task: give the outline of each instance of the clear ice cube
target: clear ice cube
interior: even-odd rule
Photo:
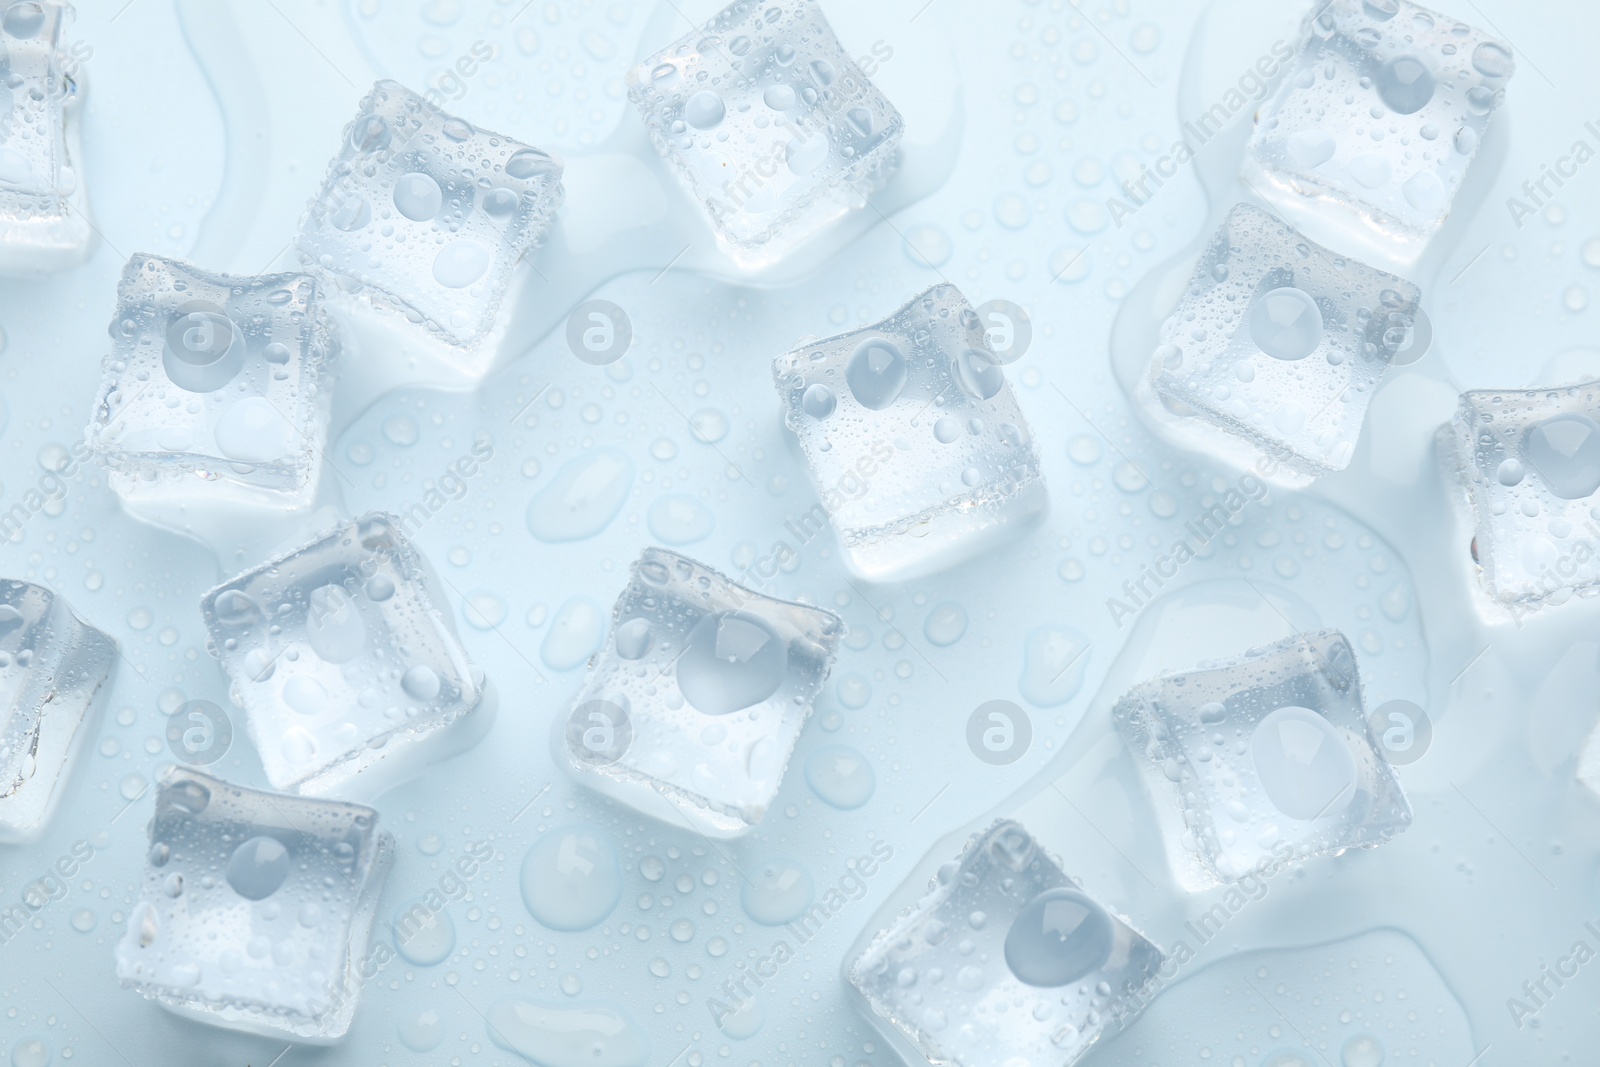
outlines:
[[[897,165],[902,117],[844,49],[814,0],[740,0],[627,73],[628,94],[642,115],[653,143],[706,213],[723,249],[740,264],[755,269],[779,260],[794,247],[849,212],[865,206],[866,198],[886,183]]]
[[[874,937],[859,957],[846,963],[846,978],[868,1003],[874,1023],[884,1028],[892,1045],[906,1044],[929,1063],[992,1067],[1027,1064],[1037,1067],[1067,1067],[1078,1062],[1102,1036],[1117,1003],[1142,1003],[1142,991],[1164,962],[1161,950],[1126,921],[1083,892],[1079,883],[1017,821],[1001,820],[969,840],[960,856],[940,869],[925,896]]]
[[[483,678],[458,641],[448,607],[437,600],[437,578],[404,534],[401,518],[377,512],[344,522],[309,543],[271,559],[205,594],[200,606],[209,632],[208,646],[230,678],[230,699],[246,712],[248,730],[273,787],[309,795],[373,796],[432,761],[454,754],[481,724],[473,714],[483,697]]]
[[[213,1025],[310,1044],[332,1044],[349,1030],[363,982],[371,976],[372,962],[363,963],[376,906],[393,857],[393,838],[377,828],[378,812],[360,805],[256,791],[183,768],[172,768],[160,779],[139,897],[115,953],[120,982],[175,1013]]]
[[[96,696],[109,677],[117,654],[112,639],[81,620],[63,599],[48,589],[22,581],[0,579],[0,842],[31,841],[44,829],[80,747],[93,733]]]
[[[1303,229],[1318,217],[1339,227],[1353,247],[1378,262],[1413,263],[1447,216],[1515,67],[1510,46],[1469,25],[1404,0],[1334,0],[1316,5],[1306,18],[1301,43],[1273,98],[1262,108],[1243,163],[1242,177],[1256,192],[1282,208]]]
[[[1419,301],[1419,290],[1407,281],[1323,248],[1257,207],[1241,203],[1231,211],[1202,254],[1188,286],[1173,314],[1163,323],[1147,381],[1162,409],[1157,416],[1184,444],[1216,452],[1242,465],[1253,465],[1264,455],[1304,481],[1346,468],[1353,456],[1369,403],[1394,354],[1410,343]]]
[[[1297,635],[1232,659],[1171,672],[1135,686],[1112,708],[1115,726],[1133,753],[1152,800],[1173,871],[1181,886],[1192,892],[1235,881],[1260,867],[1382,844],[1411,824],[1412,811],[1395,775],[1371,737],[1355,657],[1345,637],[1335,630]]]
[[[60,36],[69,6],[57,0],[30,0],[7,5],[0,19],[0,57],[6,77],[0,80],[0,273],[18,275],[64,268],[84,261],[91,250],[93,233],[80,171],[82,154],[78,139],[79,86],[72,73],[77,60],[62,51]]]
[[[649,815],[720,838],[739,836],[761,821],[775,797],[802,728],[829,673],[843,629],[841,618],[823,609],[764,596],[736,584],[699,562],[663,549],[648,547],[632,567],[631,579],[613,607],[611,635],[596,656],[569,713],[555,722],[552,739],[556,760],[582,782]]]
[[[330,275],[329,301],[342,323],[376,358],[398,361],[394,348],[428,351],[467,378],[481,378],[495,359],[508,315],[502,306],[517,263],[542,240],[563,197],[561,164],[545,152],[499,134],[478,129],[394,81],[378,81],[344,131],[341,148],[302,220],[296,248],[303,265]]]
[[[110,485],[125,501],[198,500],[290,508],[307,506],[315,495],[327,433],[331,368],[339,347],[314,278],[294,273],[241,277],[204,272],[186,263],[138,253],[128,261],[118,286],[118,306],[109,329],[113,342],[87,432],[88,446],[108,471]]]
[[[1037,448],[999,360],[988,345],[983,325],[958,288],[945,284],[928,289],[882,322],[828,339],[806,343],[775,360],[773,371],[786,423],[797,436],[822,502],[789,526],[813,537],[826,515],[836,529],[849,567],[861,577],[879,581],[911,577],[957,563],[1004,539],[1047,506]]]
[[[1577,594],[1594,595],[1600,588],[1600,496],[1600,383],[1589,382],[1556,388],[1464,392],[1454,419],[1443,435],[1442,453],[1452,456],[1470,505],[1475,530],[1471,550],[1486,590],[1494,600],[1518,612]]]

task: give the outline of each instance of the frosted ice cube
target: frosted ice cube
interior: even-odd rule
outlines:
[[[876,935],[859,957],[846,963],[846,979],[864,997],[891,1044],[907,1043],[929,1063],[1000,1067],[1015,1063],[1067,1067],[1078,1062],[1101,1037],[1116,1004],[1143,1002],[1140,994],[1163,963],[1162,951],[1125,921],[1082,891],[1078,882],[1017,821],[1001,820],[969,840],[959,858],[941,868],[924,897]]]
[[[93,231],[80,172],[82,156],[78,128],[80,86],[74,76],[77,59],[63,52],[59,38],[69,5],[55,0],[28,0],[7,5],[0,19],[0,60],[6,77],[0,80],[0,273],[19,275],[70,267],[86,259],[93,246]]]
[[[1471,550],[1488,595],[1517,612],[1575,594],[1594,595],[1600,587],[1600,546],[1600,384],[1589,382],[1564,387],[1526,390],[1486,390],[1463,393],[1455,419],[1442,436],[1443,453],[1452,456],[1468,498],[1475,528]]]
[[[1244,180],[1306,230],[1316,218],[1332,223],[1376,262],[1412,263],[1445,219],[1515,67],[1510,46],[1473,27],[1404,0],[1330,0],[1307,14],[1302,42],[1274,97],[1262,108],[1241,170]]]
[[[117,653],[112,639],[81,620],[62,597],[45,588],[22,581],[0,579],[0,842],[28,841],[43,831],[80,747],[95,731],[96,696],[109,677]]]
[[[338,526],[308,544],[273,558],[207,593],[200,603],[209,633],[208,646],[230,678],[230,698],[247,713],[248,730],[274,788],[311,795],[371,796],[474,741],[483,717],[471,715],[483,696],[483,678],[458,641],[449,610],[436,600],[437,579],[404,534],[402,519],[376,511]]]
[[[827,339],[806,343],[775,360],[773,371],[787,425],[798,437],[822,503],[789,527],[809,538],[819,530],[824,513],[833,522],[851,569],[864,578],[883,580],[910,577],[953,564],[1006,537],[1048,504],[1036,446],[999,361],[986,342],[984,326],[959,290],[948,284],[930,288],[880,323]]]
[[[1132,752],[1151,796],[1175,877],[1190,892],[1236,881],[1258,867],[1384,843],[1411,824],[1412,811],[1395,775],[1371,738],[1354,654],[1345,637],[1334,630],[1297,635],[1232,659],[1171,672],[1136,686],[1113,707],[1114,724]]]
[[[844,49],[814,0],[737,1],[627,74],[628,93],[642,115],[652,141],[706,213],[723,249],[742,266],[762,267],[780,259],[794,247],[850,211],[864,207],[867,197],[885,184],[898,163],[898,145],[904,128],[901,116]]]
[[[1344,469],[1351,461],[1370,400],[1395,353],[1409,343],[1420,297],[1417,288],[1405,280],[1328,251],[1258,208],[1237,204],[1207,246],[1175,311],[1163,324],[1148,381],[1166,413],[1160,417],[1184,442],[1249,465],[1263,453],[1303,480]]]
[[[552,737],[556,760],[582,782],[664,822],[688,823],[707,835],[726,838],[744,834],[761,820],[775,797],[799,735],[830,670],[843,628],[840,617],[817,607],[770,598],[740,586],[702,564],[664,549],[647,548],[633,566],[631,579],[614,606],[608,643],[592,658],[589,673],[569,713],[555,722]]]
[[[499,134],[477,129],[394,81],[378,81],[344,131],[341,148],[302,220],[296,247],[302,264],[330,274],[329,305],[370,356],[399,366],[408,352],[424,352],[468,379],[481,378],[495,359],[508,320],[502,305],[516,265],[543,238],[562,199],[562,165],[545,152]]]
[[[87,432],[88,445],[109,473],[109,484],[124,500],[135,504],[165,500],[252,503],[287,508],[309,505],[315,494],[327,432],[331,364],[339,349],[316,282],[303,273],[240,277],[204,272],[186,263],[138,253],[128,261],[118,286],[118,306],[109,329],[113,342]]]
[[[161,777],[148,833],[149,848],[137,903],[115,953],[120,982],[175,1013],[213,1025],[310,1044],[330,1044],[348,1032],[363,982],[371,976],[372,960],[363,965],[376,906],[393,857],[393,837],[377,829],[378,812],[360,805],[260,792],[182,768],[172,768]]]

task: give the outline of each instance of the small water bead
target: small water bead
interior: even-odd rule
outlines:
[[[398,1037],[404,1046],[414,1052],[428,1052],[438,1047],[445,1035],[444,1021],[435,1010],[426,1009],[406,1015],[397,1026]]]
[[[807,387],[802,396],[802,408],[811,418],[821,421],[833,414],[837,406],[837,399],[834,393],[828,386],[818,383]]]
[[[492,1006],[486,1017],[488,1033],[494,1044],[543,1067],[645,1067],[649,1057],[649,1045],[644,1034],[621,1010],[606,1004],[549,1004],[508,996]]]
[[[1276,808],[1291,819],[1310,820],[1342,812],[1354,798],[1358,769],[1353,755],[1337,730],[1322,716],[1304,707],[1286,706],[1273,711],[1258,723],[1251,738],[1252,762],[1263,789]]]
[[[1374,80],[1380,97],[1388,107],[1399,114],[1408,115],[1419,111],[1431,101],[1436,91],[1436,80],[1427,63],[1417,56],[1403,55],[1391,59],[1380,68]]]
[[[965,390],[980,400],[992,399],[1005,387],[1004,373],[998,360],[990,353],[966,349],[958,356],[956,362],[957,377]]]
[[[895,345],[885,338],[872,338],[865,341],[856,349],[846,368],[846,382],[858,403],[871,410],[881,410],[891,405],[898,397],[906,384],[908,371],[906,360]]]
[[[710,614],[702,618],[691,631],[677,666],[679,687],[686,699],[697,709],[711,715],[729,714],[765,701],[777,691],[788,670],[788,645],[760,616],[736,611]]]
[[[1588,497],[1600,489],[1600,425],[1586,415],[1571,413],[1556,416],[1541,423],[1528,432],[1523,448],[1524,456],[1552,494],[1563,499],[1580,499]]]
[[[417,902],[399,911],[393,922],[394,947],[404,959],[417,966],[434,966],[448,959],[455,947],[456,935],[453,921],[448,913],[421,902]]]
[[[776,111],[788,111],[795,103],[795,94],[792,88],[785,84],[779,83],[770,86],[764,91],[763,100],[766,106]]]
[[[248,900],[259,901],[269,897],[282,887],[291,872],[290,852],[275,837],[259,836],[246,840],[235,849],[226,868],[226,880],[238,894]]]
[[[125,800],[133,801],[143,795],[148,787],[148,780],[141,774],[134,772],[123,777],[119,785],[119,792]]]
[[[98,923],[98,915],[91,909],[84,907],[73,910],[70,920],[73,929],[81,933],[86,933],[92,931]]]
[[[799,917],[810,907],[814,894],[814,883],[808,870],[796,861],[785,859],[772,859],[763,864],[741,888],[741,905],[748,916],[757,923],[769,926],[780,926]]]
[[[1263,352],[1278,359],[1289,361],[1302,359],[1316,350],[1324,337],[1324,325],[1321,312],[1313,298],[1302,290],[1291,287],[1279,287],[1261,296],[1250,310],[1250,326],[1252,339]]]
[[[53,1054],[49,1046],[39,1039],[25,1039],[18,1042],[13,1048],[11,1055],[12,1067],[48,1067],[52,1061]],[[10,18],[10,11],[6,17]]]
[[[512,155],[505,165],[505,173],[513,178],[525,180],[531,178],[540,173],[548,173],[554,165],[550,155],[535,149],[522,149]]]
[[[1096,462],[1101,458],[1102,450],[1100,443],[1095,437],[1087,434],[1079,434],[1069,439],[1067,446],[1067,454],[1072,461],[1080,465],[1090,465]]]
[[[1052,988],[1068,985],[1100,969],[1110,957],[1113,947],[1114,930],[1111,919],[1099,905],[1082,893],[1071,889],[1059,888],[1040,893],[1019,913],[1008,931],[1004,944],[1005,962],[1018,980],[1035,987]]]
[[[1377,1039],[1367,1035],[1358,1035],[1348,1040],[1343,1047],[1341,1054],[1342,1067],[1383,1067],[1385,1060],[1385,1051],[1383,1046]]]
[[[685,103],[683,109],[683,119],[691,126],[700,130],[712,130],[721,124],[726,114],[726,105],[720,96],[713,90],[703,89],[692,95]]]
[[[401,414],[393,416],[383,422],[382,429],[383,436],[391,443],[401,447],[410,447],[416,443],[420,435],[418,424],[410,416]]]
[[[847,746],[833,745],[817,749],[808,759],[805,766],[805,777],[808,784],[819,797],[832,806],[844,810],[852,810],[866,804],[875,790],[875,774],[865,756],[855,749]]]
[[[547,832],[529,851],[520,870],[521,893],[526,906],[535,919],[551,929],[567,931],[585,930],[599,923],[614,909],[622,894],[621,860],[611,835],[598,827],[580,825]]]
[[[393,197],[396,208],[407,218],[420,223],[436,218],[443,205],[443,193],[438,183],[432,176],[422,172],[411,172],[400,177],[394,186]]]
[[[924,625],[924,634],[931,643],[939,647],[946,647],[954,644],[964,635],[968,620],[966,611],[960,604],[953,602],[945,602],[934,607],[929,613]]]
[[[941,443],[948,444],[955,441],[962,436],[962,430],[960,422],[955,418],[945,415],[936,421],[933,430],[935,439]]]

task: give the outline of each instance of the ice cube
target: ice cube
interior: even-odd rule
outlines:
[[[30,0],[8,4],[0,18],[0,51],[6,76],[0,80],[0,274],[23,275],[66,268],[86,260],[93,246],[93,230],[80,171],[82,157],[78,127],[80,86],[76,78],[76,54],[69,56],[61,48],[60,35],[69,6],[57,0]]]
[[[797,435],[822,503],[788,525],[791,532],[808,539],[819,532],[824,515],[832,521],[852,571],[873,581],[911,577],[954,564],[1009,536],[1048,504],[1036,446],[998,358],[988,345],[983,325],[958,288],[945,284],[928,289],[880,323],[824,340],[806,343],[775,360],[774,375],[787,426]]]
[[[437,104],[393,81],[377,82],[344,132],[341,148],[302,220],[296,248],[303,265],[330,275],[329,305],[361,350],[398,368],[408,354],[424,354],[467,380],[480,379],[496,358],[508,316],[502,305],[517,263],[543,238],[562,199],[562,165],[545,152],[442,112]]]
[[[589,673],[569,713],[555,722],[551,740],[557,761],[582,782],[641,811],[679,826],[686,822],[708,836],[731,839],[758,824],[775,797],[799,735],[830,670],[843,628],[840,617],[817,607],[778,600],[740,586],[702,564],[664,549],[648,547],[632,567],[631,580],[614,605],[611,636],[591,661]]]
[[[483,678],[458,641],[449,609],[437,600],[437,578],[404,534],[405,520],[378,511],[339,525],[303,546],[273,558],[205,594],[201,606],[210,636],[208,646],[230,678],[230,698],[247,713],[247,727],[273,787],[302,794],[372,797],[431,763],[476,742],[486,716],[473,714],[483,696]]]
[[[113,640],[80,619],[63,599],[48,589],[22,581],[0,579],[0,842],[33,840],[44,829],[79,749],[95,732],[96,696],[109,677],[117,655]]]
[[[867,197],[885,184],[897,166],[902,117],[844,49],[814,0],[738,1],[627,73],[628,94],[640,111],[653,143],[706,213],[724,251],[744,267],[757,268],[777,262],[794,247],[849,212],[864,207]]]
[[[377,829],[378,812],[360,805],[256,791],[183,768],[172,768],[160,779],[139,898],[115,954],[120,982],[175,1013],[217,1026],[309,1044],[331,1044],[348,1032],[363,983],[381,960],[365,957],[376,906],[394,854],[392,836]]]
[[[1275,95],[1262,108],[1241,169],[1246,183],[1318,238],[1400,268],[1414,262],[1445,219],[1515,67],[1510,46],[1473,27],[1404,0],[1330,0],[1307,14],[1301,43]],[[1338,241],[1311,227],[1319,222],[1342,236]]]
[[[1300,634],[1233,659],[1170,672],[1136,686],[1113,707],[1114,724],[1134,755],[1154,805],[1170,863],[1181,886],[1192,892],[1238,880],[1258,868],[1383,843],[1410,825],[1412,811],[1395,775],[1371,738],[1354,653],[1344,636],[1335,630]]]
[[[1175,311],[1163,324],[1147,381],[1160,407],[1155,415],[1183,443],[1252,467],[1264,456],[1283,467],[1289,478],[1303,481],[1344,469],[1351,461],[1370,400],[1395,353],[1408,346],[1418,310],[1419,290],[1409,282],[1323,248],[1257,207],[1237,204],[1207,246]]]
[[[327,431],[331,368],[339,346],[313,278],[295,273],[240,277],[204,272],[186,263],[138,253],[128,261],[118,286],[118,305],[109,330],[113,342],[87,432],[88,443],[121,498],[135,507],[200,501],[294,508],[308,506],[315,495]]]
[[[983,1067],[1030,1064],[1064,1067],[1078,1062],[1101,1037],[1117,1003],[1142,1003],[1140,994],[1164,962],[1161,950],[1124,920],[1093,899],[1018,822],[1003,819],[970,839],[956,861],[941,868],[923,899],[874,936],[859,957],[846,963],[846,978],[861,995],[892,1046],[908,1045],[929,1064],[959,1064]]]
[[[1462,395],[1457,413],[1442,439],[1444,454],[1452,455],[1469,502],[1475,528],[1472,550],[1485,590],[1497,602],[1516,612],[1535,609],[1546,602],[1560,602],[1574,593],[1594,595],[1600,585],[1600,552],[1596,546],[1600,523],[1600,383],[1588,382],[1558,388],[1470,391]]]

